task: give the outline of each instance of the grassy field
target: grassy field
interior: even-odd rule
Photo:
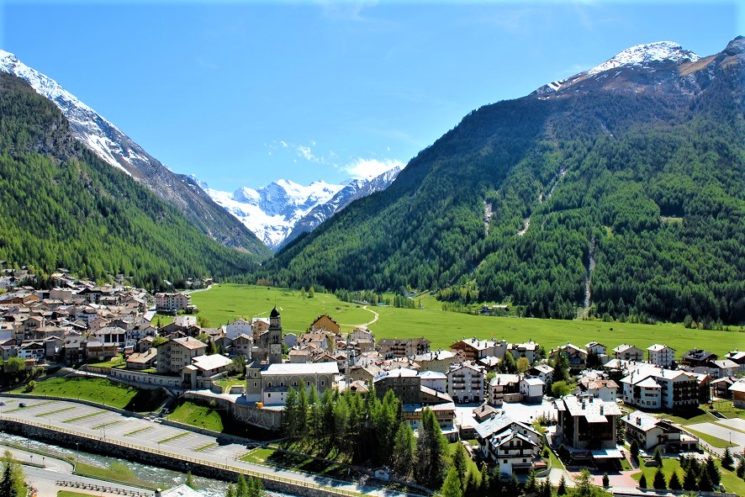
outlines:
[[[364,308],[360,305],[340,301],[332,294],[315,293],[313,298],[303,297],[298,291],[249,285],[224,284],[192,294],[192,302],[200,308],[200,313],[214,327],[238,318],[267,317],[274,304],[282,312],[283,328],[287,331],[305,331],[317,315],[328,312],[346,331],[359,324],[367,324],[378,338],[426,336],[435,348],[445,348],[462,337],[502,338],[512,342],[521,342],[533,339],[548,349],[569,342],[581,345],[597,339],[611,348],[622,343],[630,343],[643,348],[657,342],[669,345],[680,353],[692,348],[703,348],[722,355],[745,341],[745,333],[741,331],[688,330],[681,324],[664,324],[650,325],[600,321],[562,320],[482,316],[443,311],[440,303],[427,294],[418,299],[422,305],[422,309],[405,309],[382,306]],[[380,316],[375,322],[375,312]]]
[[[126,362],[122,354],[119,354],[107,361],[91,363],[88,364],[89,366],[107,369],[110,369],[116,367],[125,366]]]
[[[143,412],[152,410],[160,403],[162,394],[158,390],[146,391],[141,391],[135,388],[112,382],[103,378],[69,377],[56,377],[37,382],[31,394],[36,395],[68,398],[72,400],[85,400],[113,407]],[[25,392],[25,387],[20,387],[12,392],[21,394]]]
[[[218,432],[222,432],[224,428],[222,418],[219,412],[209,407],[196,404],[188,401],[184,401],[170,414],[167,417],[168,419],[190,425]]]

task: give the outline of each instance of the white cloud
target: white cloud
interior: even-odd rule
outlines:
[[[356,158],[355,160],[343,167],[343,170],[347,172],[353,179],[369,179],[380,175],[387,171],[397,167],[403,167],[403,162],[392,159],[386,159],[385,160]]]
[[[308,161],[315,162],[322,162],[321,158],[317,157],[313,152],[312,148],[310,146],[300,145],[296,147],[296,149],[298,155]]]
[[[287,142],[283,140],[279,140],[279,143],[282,148],[288,148],[288,144]]]

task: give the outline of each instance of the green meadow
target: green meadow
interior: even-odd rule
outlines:
[[[430,339],[434,348],[445,348],[460,338],[469,337],[506,339],[511,342],[522,342],[532,339],[548,349],[569,342],[580,346],[596,339],[611,348],[622,343],[630,343],[643,348],[655,343],[664,343],[675,348],[680,353],[692,348],[704,348],[720,355],[736,348],[745,348],[745,331],[740,327],[733,327],[733,331],[695,330],[685,328],[682,324],[662,323],[653,325],[581,320],[556,320],[508,317],[480,316],[442,310],[441,304],[428,294],[420,297],[421,308],[405,309],[386,306],[364,306],[340,301],[332,294],[316,292],[312,299],[295,290],[249,285],[222,284],[213,286],[210,290],[192,293],[192,302],[199,307],[201,316],[207,319],[211,326],[218,326],[238,318],[267,317],[274,305],[281,311],[284,331],[305,331],[319,314],[327,313],[343,326],[343,330],[350,330],[356,325],[367,324],[377,338],[399,338],[423,336]]]

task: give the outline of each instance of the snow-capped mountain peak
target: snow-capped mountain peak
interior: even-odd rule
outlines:
[[[111,165],[131,175],[130,171],[117,160],[117,154],[124,160],[140,158],[138,153],[131,149],[125,150],[103,132],[102,127],[107,127],[117,133],[122,134],[120,130],[110,122],[106,120],[51,78],[22,63],[14,54],[0,49],[0,71],[12,74],[26,81],[36,92],[55,103],[66,116],[83,142],[101,158]]]
[[[678,43],[670,41],[660,41],[651,43],[633,46],[620,52],[610,59],[588,70],[585,74],[592,75],[623,66],[642,66],[656,62],[671,61],[675,63],[688,62],[693,62],[699,59],[699,56],[693,52],[685,49]]]
[[[317,180],[306,186],[287,179],[280,179],[260,188],[240,187],[232,193],[213,189],[206,187],[205,191],[220,205],[233,215],[252,231],[270,248],[275,249],[304,232],[309,231],[345,207],[354,200],[386,188],[395,178],[402,168],[394,168],[372,179],[352,179],[346,184],[335,184]]]

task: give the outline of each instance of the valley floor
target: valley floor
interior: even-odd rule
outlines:
[[[210,326],[218,326],[239,318],[266,317],[274,305],[282,312],[284,331],[304,331],[317,316],[326,313],[339,322],[344,330],[351,330],[354,326],[367,324],[377,339],[386,338],[427,337],[431,342],[432,348],[448,348],[453,342],[465,337],[496,338],[518,343],[534,340],[548,349],[567,343],[583,345],[591,341],[600,341],[610,348],[627,342],[643,349],[655,343],[662,343],[681,351],[697,348],[703,348],[721,356],[745,341],[745,328],[732,326],[732,331],[686,329],[682,324],[664,323],[653,325],[585,320],[555,320],[528,318],[481,316],[441,310],[441,303],[428,294],[416,299],[421,308],[408,309],[385,306],[365,306],[341,301],[332,294],[316,292],[312,299],[295,290],[249,285],[222,284],[192,295],[192,302],[199,307],[201,316],[207,320]],[[377,313],[377,320],[371,323],[371,312]]]

